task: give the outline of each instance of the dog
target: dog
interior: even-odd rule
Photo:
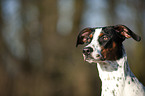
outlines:
[[[83,54],[84,60],[90,63],[97,63],[97,67],[99,72],[99,76],[102,82],[102,89],[101,96],[145,96],[145,88],[138,80],[133,73],[132,73],[128,64],[127,57],[124,47],[122,43],[125,39],[132,38],[137,41],[141,41],[141,37],[132,32],[127,26],[123,25],[119,24],[121,25],[108,26],[104,27],[88,28],[83,29],[79,34],[77,38],[77,40],[76,47],[81,44],[86,44],[86,45],[83,49]]]

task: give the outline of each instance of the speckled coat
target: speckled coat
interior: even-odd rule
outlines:
[[[131,71],[128,64],[127,59],[127,57],[124,53],[124,56],[120,59],[116,61],[105,61],[109,63],[102,64],[104,63],[97,63],[97,67],[99,71],[99,75],[102,82],[102,91],[101,95],[104,96],[145,96],[145,92],[144,87],[138,80]]]
[[[116,25],[114,26],[99,27],[93,28],[86,28],[81,31],[78,36],[76,46],[78,46],[80,44],[88,44],[83,48],[83,52],[84,60],[90,63],[97,63],[97,66],[99,73],[100,78],[102,82],[102,90],[101,95],[104,96],[145,96],[145,89],[144,87],[138,80],[131,71],[129,67],[126,54],[122,43],[125,39],[132,38],[137,41],[140,41],[141,39],[139,36],[132,32],[129,28],[124,25]]]

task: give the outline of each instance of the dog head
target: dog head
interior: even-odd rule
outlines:
[[[83,48],[83,52],[84,60],[89,62],[90,63],[95,62],[93,63],[101,62],[106,60],[113,61],[120,59],[123,55],[122,48],[123,50],[122,45],[123,47],[122,43],[125,39],[132,38],[137,41],[139,41],[142,39],[139,36],[132,32],[129,28],[124,25],[117,25],[113,26],[100,27],[92,28],[86,28],[81,31],[78,36],[77,40],[76,47],[80,44],[88,44]]]

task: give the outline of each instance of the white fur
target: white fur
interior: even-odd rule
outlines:
[[[131,71],[128,64],[127,57],[127,56],[125,52],[124,48],[122,49],[124,53],[122,54],[124,54],[122,58],[116,61],[99,61],[99,60],[96,56],[97,54],[101,55],[101,47],[99,46],[99,42],[97,41],[100,33],[102,30],[102,28],[98,29],[96,29],[92,40],[91,43],[86,46],[87,47],[89,47],[93,48],[93,52],[91,54],[93,58],[85,61],[88,61],[90,63],[95,62],[93,63],[97,63],[97,67],[99,72],[99,76],[102,82],[102,91],[101,95],[104,96],[145,96],[144,86],[141,84]]]
[[[133,74],[130,69],[127,61],[127,57],[125,53],[123,57],[119,60],[111,62],[107,61],[103,63],[97,63],[98,70],[99,72],[99,76],[102,82],[102,91],[101,95],[104,96],[145,96],[144,88],[143,86],[137,79]],[[134,81],[131,80],[133,79]],[[127,69],[128,67],[128,71]]]
[[[99,45],[98,41],[97,41],[100,34],[102,30],[102,28],[99,29],[95,29],[95,34],[94,32],[93,38],[90,44],[89,44],[85,47],[89,47],[93,48],[93,52],[91,54],[94,59],[90,60],[85,60],[88,61],[90,63],[94,62],[97,61],[98,61],[99,58],[96,57],[96,53],[97,54],[101,55],[100,51],[101,53],[101,47]],[[94,61],[94,60],[95,60],[95,61]]]

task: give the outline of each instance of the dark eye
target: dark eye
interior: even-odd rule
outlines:
[[[102,37],[104,41],[107,41],[108,39],[109,38],[105,35]]]

